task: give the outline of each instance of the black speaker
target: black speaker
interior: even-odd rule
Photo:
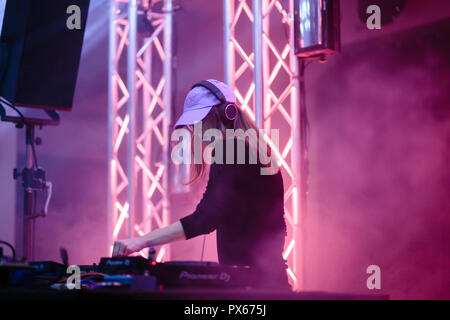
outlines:
[[[340,49],[340,11],[339,0],[294,0],[294,25],[295,51],[296,55],[302,58],[316,58],[339,53]]]
[[[89,7],[90,0],[0,0],[0,27],[0,95],[17,106],[22,106],[53,110],[71,110],[72,106]]]

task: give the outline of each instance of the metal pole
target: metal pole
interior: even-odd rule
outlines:
[[[163,175],[163,188],[165,191],[163,205],[163,224],[167,226],[170,222],[169,217],[170,208],[169,205],[169,149],[170,145],[169,128],[171,124],[172,98],[172,45],[173,11],[172,0],[165,0],[165,10],[166,14],[165,19],[164,45],[165,57],[163,70],[165,81],[163,97],[165,111],[166,115],[164,119],[164,126],[163,130],[165,139],[165,143],[163,149],[163,163],[165,171]],[[166,260],[170,259],[170,246],[166,246]]]
[[[299,164],[301,172],[300,179],[300,212],[298,233],[301,234],[297,236],[301,242],[303,250],[297,253],[300,262],[299,271],[302,274],[299,285],[303,288],[305,279],[305,267],[304,263],[305,259],[305,252],[304,252],[306,236],[306,229],[305,224],[307,212],[308,177],[309,173],[309,166],[307,140],[306,108],[306,99],[305,95],[306,91],[304,74],[305,70],[305,62],[301,59],[299,59],[299,90],[300,98],[299,102],[300,124],[299,128],[301,140],[300,145],[300,162]]]
[[[108,181],[107,204],[107,241],[106,248],[107,256],[111,255],[110,248],[112,244],[113,222],[113,204],[115,201],[113,193],[113,186],[112,181],[113,169],[112,162],[114,161],[113,152],[114,119],[115,117],[114,85],[115,64],[116,46],[116,27],[115,18],[116,2],[114,1],[110,1],[109,14],[109,45],[108,78],[108,156]]]
[[[255,103],[254,105],[255,109],[255,117],[256,125],[260,128],[264,128],[263,118],[264,120],[264,99],[263,76],[263,70],[262,31],[263,33],[262,24],[262,5],[261,0],[253,0],[253,13],[254,17],[253,28],[253,38],[254,60],[254,79],[255,89],[254,93]]]
[[[136,142],[135,133],[136,95],[136,80],[137,30],[137,0],[129,0],[128,17],[129,29],[128,40],[127,63],[127,85],[129,92],[129,98],[127,107],[127,111],[129,119],[129,130],[127,144],[127,170],[128,180],[127,197],[129,206],[128,215],[128,237],[133,237],[133,224],[135,208],[135,140]]]
[[[293,17],[291,17],[290,26],[290,67],[294,75],[292,80],[293,84],[291,95],[291,109],[292,119],[291,134],[293,141],[291,156],[292,169],[294,176],[294,186],[293,218],[294,222],[293,229],[294,246],[293,253],[293,271],[296,277],[294,290],[299,290],[304,288],[304,256],[303,227],[301,217],[303,213],[303,203],[301,195],[303,193],[302,184],[302,168],[301,164],[302,148],[301,114],[299,99],[300,92],[298,59],[295,55],[294,48],[295,39],[294,32]],[[289,12],[294,13],[293,3],[291,0],[290,5]]]
[[[143,99],[144,107],[141,114],[143,118],[143,125],[144,131],[150,130],[151,124],[149,120],[151,97],[150,92],[143,87]],[[144,216],[151,215],[150,209],[149,201],[147,197],[147,193],[150,187],[150,182],[148,176],[147,178],[143,172],[142,177],[142,211]],[[152,83],[152,48],[151,46],[145,51],[144,55],[145,73],[145,79],[150,83]],[[151,134],[147,134],[144,140],[144,148],[146,151],[143,157],[146,166],[150,167],[151,163],[152,148],[153,144],[152,143]],[[143,232],[148,233],[151,229],[151,219],[148,219],[148,222],[145,224]]]
[[[32,246],[33,231],[31,227],[31,219],[33,215],[33,190],[29,187],[24,188],[24,213],[23,238],[24,254],[27,260],[30,260],[34,258],[33,245]],[[33,160],[32,145],[34,137],[35,128],[33,124],[26,124],[26,168],[30,169],[33,168]]]
[[[269,95],[270,83],[269,85],[270,69],[270,58],[269,49],[266,41],[262,40],[262,76],[263,82],[262,86],[263,94],[263,104],[262,108],[263,112],[263,121],[262,128],[266,129],[270,136],[271,122],[272,124],[271,117],[265,118],[270,113],[271,105],[271,99]],[[270,37],[270,13],[266,13],[268,5],[268,0],[263,0],[262,9],[262,33],[269,37]]]
[[[234,65],[234,50],[233,43],[231,39],[231,31],[230,29],[233,17],[234,7],[234,0],[223,0],[223,7],[224,17],[223,15],[224,23],[224,30],[223,28],[224,36],[224,80],[230,87],[235,88],[234,79],[233,75],[235,66]]]

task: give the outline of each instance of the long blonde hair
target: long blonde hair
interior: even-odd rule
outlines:
[[[227,136],[226,135],[226,129],[232,129],[236,130],[241,129],[245,131],[252,129],[258,132],[258,129],[256,125],[249,117],[247,113],[238,108],[238,114],[235,120],[233,120],[233,124],[231,128],[226,126],[223,122],[220,115],[217,107],[213,107],[208,114],[202,121],[202,133],[209,129],[217,129],[221,131],[223,137]],[[203,177],[206,171],[206,165],[202,156],[202,159],[200,164],[192,162],[191,167],[191,175],[189,181],[184,184],[189,185],[200,181]],[[194,149],[193,147],[194,143],[194,135],[192,135],[191,152],[194,157]],[[257,152],[260,145],[261,140],[260,143],[255,143],[257,144],[251,147],[255,147]],[[202,141],[202,155],[205,145]],[[271,150],[268,150],[269,155]]]

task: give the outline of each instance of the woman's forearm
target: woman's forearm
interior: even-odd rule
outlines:
[[[181,222],[177,221],[169,226],[155,230],[147,234],[142,237],[145,243],[145,246],[148,247],[156,246],[179,240],[185,240],[186,238]]]

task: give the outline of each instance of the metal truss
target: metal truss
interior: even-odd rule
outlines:
[[[138,18],[138,4],[146,0],[111,0],[110,11],[109,82],[109,137],[108,154],[109,168],[108,191],[108,250],[111,252],[113,242],[118,239],[138,236],[169,224],[169,182],[168,178],[169,156],[169,127],[171,119],[171,71],[172,49],[171,45],[172,31],[172,0],[164,0],[164,9],[162,13],[147,12],[155,29],[150,37],[144,38],[138,34],[137,22]],[[160,248],[156,255],[157,261],[169,260],[170,254],[170,246],[166,245]],[[147,253],[143,251],[138,254],[146,257]]]
[[[266,133],[265,139],[271,147],[275,148],[275,142],[271,140],[270,133],[272,128],[280,129],[280,137],[279,146],[275,150],[279,165],[283,168],[283,173],[285,188],[285,215],[288,231],[283,257],[289,262],[287,272],[296,291],[302,289],[303,275],[302,225],[301,221],[300,172],[301,148],[298,67],[293,46],[293,0],[224,0],[224,33],[225,81],[233,88],[241,108],[248,113],[260,128],[264,128]]]

